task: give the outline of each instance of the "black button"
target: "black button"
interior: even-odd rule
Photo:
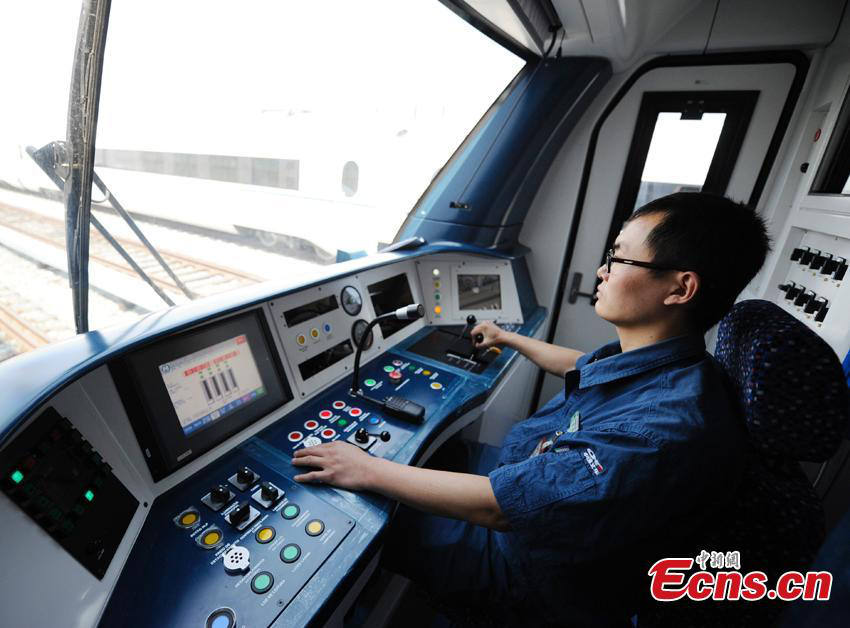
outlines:
[[[790,257],[791,261],[799,261],[804,251],[804,249],[799,247],[794,249]]]

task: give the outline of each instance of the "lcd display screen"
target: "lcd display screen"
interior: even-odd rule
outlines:
[[[458,292],[458,310],[502,310],[501,298],[500,279],[499,274],[457,274]]]
[[[247,337],[243,334],[158,366],[181,429],[187,435],[206,427],[249,403],[267,394]]]
[[[377,316],[384,314],[413,303],[412,295],[406,274],[403,273],[367,286],[373,307]],[[386,319],[378,323],[384,338],[388,337],[415,321],[413,320]]]
[[[288,326],[291,327],[321,315],[335,310],[339,307],[337,299],[335,295],[311,302],[284,312],[284,318]]]

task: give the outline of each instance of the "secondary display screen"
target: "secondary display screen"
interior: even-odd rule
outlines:
[[[402,273],[368,286],[368,291],[377,317],[384,314],[413,303],[412,295],[406,274]],[[401,329],[414,322],[414,320],[387,319],[379,322],[383,337],[387,338]]]
[[[248,339],[242,334],[159,366],[163,381],[183,432],[187,435],[205,427],[260,397],[266,394]]]
[[[500,282],[500,276],[496,274],[457,274],[458,292],[458,310],[502,310]]]
[[[339,308],[337,297],[333,295],[328,297],[311,302],[284,312],[284,318],[288,326],[291,327]]]

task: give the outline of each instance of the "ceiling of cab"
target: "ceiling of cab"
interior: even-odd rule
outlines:
[[[563,55],[608,57],[616,71],[629,67],[643,57],[655,54],[719,52],[792,48],[812,49],[825,46],[831,41],[842,19],[847,0],[819,0],[803,4],[798,0],[550,0],[563,27],[554,45]],[[532,53],[540,56],[551,43],[544,26],[548,11],[547,0],[459,0],[455,3],[472,9]]]

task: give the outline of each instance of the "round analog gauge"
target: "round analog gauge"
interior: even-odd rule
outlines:
[[[368,325],[367,321],[363,319],[358,319],[353,323],[351,335],[356,347],[359,346],[362,337]],[[368,350],[372,345],[374,337],[372,331],[370,330],[366,338],[363,346],[363,350]]]
[[[342,307],[346,313],[352,316],[355,316],[359,314],[362,308],[362,297],[358,290],[352,286],[347,286],[343,288],[340,296]]]

